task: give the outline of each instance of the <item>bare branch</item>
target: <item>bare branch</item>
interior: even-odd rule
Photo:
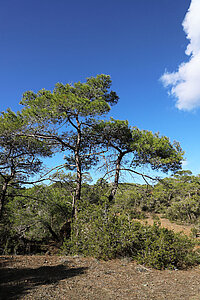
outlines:
[[[74,147],[68,143],[62,140],[59,136],[51,135],[51,136],[43,134],[39,134],[35,133],[36,134],[21,134],[18,136],[23,136],[35,138],[41,139],[39,138],[50,140],[55,140],[64,147],[67,147],[71,149],[72,150],[74,150]]]
[[[70,117],[68,117],[68,120],[71,125],[78,131],[78,127],[71,121]]]
[[[142,177],[146,182],[145,178],[147,178],[154,181],[162,180],[158,178],[159,177],[154,178],[148,175],[138,172],[134,170],[125,168],[121,168],[120,170],[128,171],[136,174],[140,176],[142,176]]]
[[[95,155],[99,155],[107,152],[107,150],[103,151],[94,153],[91,153],[80,155],[80,157],[85,157]]]

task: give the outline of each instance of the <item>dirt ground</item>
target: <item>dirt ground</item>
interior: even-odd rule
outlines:
[[[189,236],[191,235],[191,229],[194,228],[194,225],[182,224],[176,224],[175,222],[171,222],[171,221],[161,216],[163,215],[160,214],[155,215],[158,217],[162,227],[169,228],[167,229],[172,230],[177,233],[179,232],[183,232],[185,234]],[[136,220],[144,224],[147,223],[149,225],[153,225],[154,221],[154,220],[151,214],[149,214],[147,218],[143,220]]]
[[[132,262],[125,258],[116,260],[106,261],[101,261],[91,258],[60,256],[46,256],[0,256],[0,300],[20,299],[35,300],[40,299],[81,300],[85,299],[94,300],[136,299],[141,300],[146,299],[150,300],[155,299],[159,300],[163,299],[176,300],[181,299],[196,300],[200,299],[200,266],[185,271],[181,270],[173,271],[168,270],[160,271],[145,267]]]

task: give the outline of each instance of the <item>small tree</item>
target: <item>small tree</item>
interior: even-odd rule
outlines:
[[[117,103],[118,97],[115,92],[110,91],[111,81],[109,75],[98,75],[95,77],[88,78],[85,83],[78,82],[73,85],[69,84],[64,85],[60,83],[56,84],[55,88],[52,92],[44,89],[36,93],[30,91],[25,93],[21,102],[24,106],[22,113],[27,119],[32,129],[32,134],[28,133],[28,136],[34,137],[38,141],[49,141],[55,148],[65,152],[65,167],[71,170],[76,170],[76,186],[75,195],[73,203],[73,210],[72,217],[76,216],[77,212],[77,204],[81,197],[82,177],[84,170],[88,170],[92,165],[96,163],[96,154],[92,153],[90,144],[87,144],[86,128],[92,127],[97,117],[107,113],[110,109],[110,105]]]

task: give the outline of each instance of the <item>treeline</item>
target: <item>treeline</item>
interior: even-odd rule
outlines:
[[[143,212],[158,213],[162,214],[169,219],[173,221],[185,222],[186,223],[200,224],[200,175],[194,176],[191,171],[187,170],[188,171],[178,171],[173,176],[164,178],[156,184],[152,186],[148,185],[140,185],[124,184],[120,185],[118,194],[116,200],[125,208],[131,211],[133,215],[140,216]],[[121,201],[120,198],[120,189],[123,196]]]
[[[119,97],[111,88],[111,80],[109,75],[98,75],[87,79],[84,83],[65,84],[57,83],[53,91],[43,89],[37,92],[29,91],[24,93],[21,101],[22,109],[16,113],[9,109],[0,115],[0,210],[1,251],[21,253],[28,251],[32,252],[37,250],[25,249],[53,240],[61,245],[65,239],[65,251],[96,255],[95,248],[98,244],[98,240],[86,240],[94,234],[93,217],[97,212],[99,223],[99,241],[105,239],[112,242],[110,246],[104,241],[103,245],[107,245],[106,249],[114,249],[107,258],[134,253],[141,253],[141,257],[148,254],[143,250],[148,246],[144,244],[146,229],[136,225],[140,237],[136,244],[141,244],[141,250],[134,251],[134,236],[138,234],[133,230],[131,218],[138,210],[145,211],[160,211],[166,208],[169,202],[173,199],[174,207],[181,204],[176,196],[175,186],[171,187],[171,179],[165,179],[152,189],[149,185],[149,181],[156,183],[156,179],[141,171],[146,166],[156,171],[175,174],[180,170],[184,154],[178,142],[171,142],[168,137],[132,126],[125,120],[106,119],[106,114],[111,111],[112,106],[117,104]],[[144,186],[119,186],[120,178],[124,171],[141,176],[145,182]],[[56,159],[52,160],[55,164],[52,169],[45,169],[43,163],[44,158],[53,158],[58,152],[63,154],[63,163],[57,166]],[[94,185],[88,185],[88,171],[92,174],[101,174],[101,179]],[[123,244],[121,240],[116,240],[118,236],[123,238],[125,223],[129,233]],[[198,218],[198,213],[194,209],[189,213],[191,221]],[[192,192],[184,198],[194,201],[199,195]],[[171,204],[171,212],[167,207],[167,212],[175,219],[174,209]],[[125,219],[124,224],[116,217],[121,215],[121,209]],[[108,229],[112,226],[116,227],[117,236]],[[156,235],[149,228],[150,241]],[[106,257],[106,250],[102,252],[100,244],[99,253],[103,253],[100,257]],[[159,228],[161,236],[165,233]],[[85,225],[91,223],[91,225],[84,229]],[[123,252],[119,245],[124,245]],[[132,235],[133,241],[129,243]],[[181,218],[185,219],[182,212]]]

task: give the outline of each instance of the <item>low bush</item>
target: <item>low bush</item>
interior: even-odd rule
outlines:
[[[200,217],[200,202],[199,197],[195,196],[190,197],[192,198],[188,198],[180,201],[176,201],[172,202],[171,206],[167,209],[166,214],[167,217],[171,220],[175,220],[175,221],[179,220],[184,221],[191,223],[193,223],[197,222]]]
[[[160,224],[155,222],[153,226],[142,225],[140,222],[134,222],[128,215],[124,214],[116,215],[100,206],[90,206],[79,212],[78,218],[74,223],[72,227],[72,235],[70,239],[66,240],[63,245],[63,252],[69,254],[76,254],[95,257],[99,259],[111,259],[119,257],[130,257],[140,263],[159,269],[163,269],[167,268],[172,269],[179,268],[183,268],[200,263],[200,256],[198,252],[193,251],[194,247],[194,242],[186,236],[181,234],[177,234],[170,230],[160,227]]]

